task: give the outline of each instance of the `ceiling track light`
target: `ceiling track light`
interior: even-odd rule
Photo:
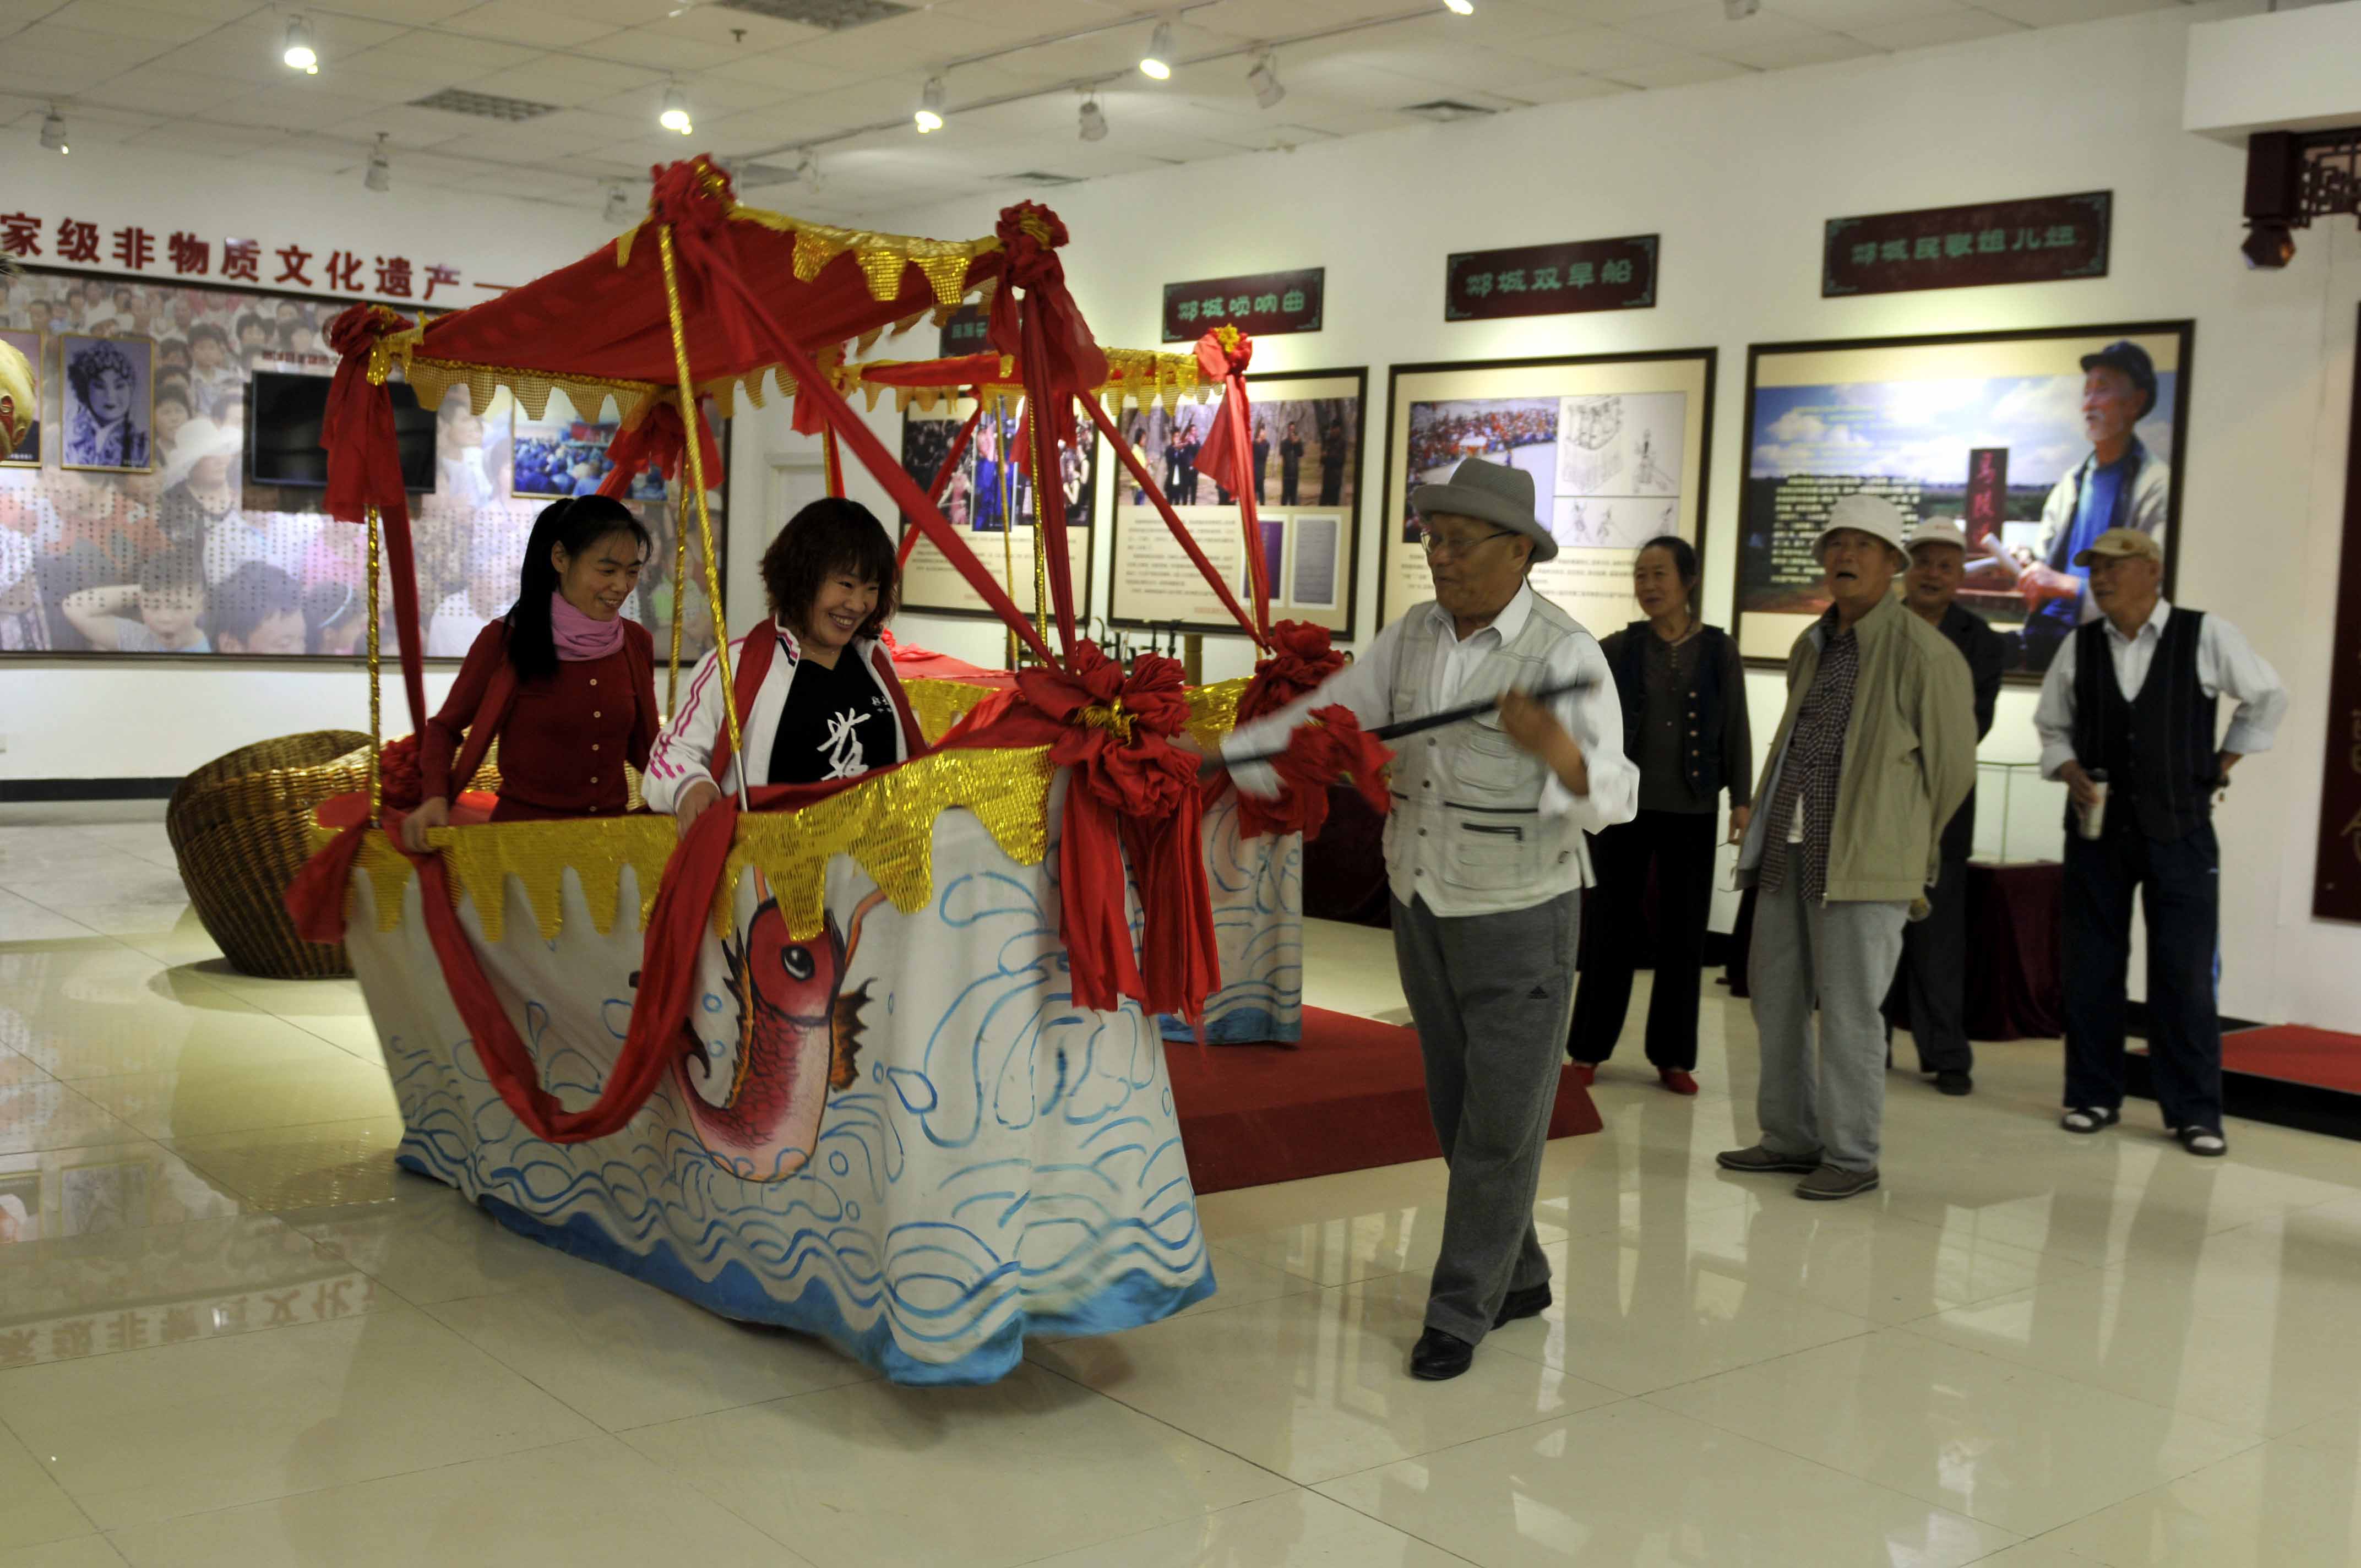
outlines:
[[[675,83],[665,88],[658,123],[664,128],[686,137],[693,132],[693,124],[685,93]]]
[[[1094,94],[1090,94],[1083,99],[1079,110],[1079,133],[1082,140],[1094,142],[1104,139],[1108,133],[1108,121]]]
[[[65,123],[53,104],[49,109],[40,128],[40,144],[45,150],[51,150],[66,156],[70,151]]]
[[[286,30],[282,51],[282,60],[288,67],[312,74],[318,74],[318,58],[312,40],[310,29],[302,16],[291,17]]]
[[[628,185],[618,182],[611,182],[607,185],[608,195],[601,221],[609,225],[631,225],[638,213],[632,203]]]
[[[1267,109],[1273,107],[1286,96],[1286,87],[1279,81],[1276,66],[1275,53],[1267,50],[1249,72],[1246,79],[1260,107]]]
[[[1139,70],[1152,79],[1161,81],[1169,79],[1171,74],[1172,39],[1172,27],[1170,19],[1159,19],[1153,31],[1148,48],[1139,61]]]
[[[795,170],[796,179],[808,190],[817,191],[821,183],[821,174],[816,154],[807,148],[799,156]]]
[[[387,149],[388,133],[379,132],[377,136],[376,147],[369,159],[365,175],[365,188],[370,192],[382,193],[390,191],[391,183],[390,158]]]
[[[923,88],[921,104],[914,115],[914,122],[919,134],[927,134],[940,129],[944,123],[942,113],[946,99],[946,88],[943,77],[938,75],[928,78]]]
[[[1444,0],[1444,7],[1455,15],[1463,16],[1473,15],[1475,8],[1473,0]]]
[[[1759,14],[1761,7],[1761,0],[1723,0],[1726,19],[1732,22],[1741,21]]]

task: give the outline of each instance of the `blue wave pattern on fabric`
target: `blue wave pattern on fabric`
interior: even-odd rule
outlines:
[[[1300,1041],[1302,1031],[1302,835],[1246,839],[1239,832],[1236,795],[1227,792],[1206,813],[1203,839],[1223,986],[1207,1003],[1202,1035],[1208,1045]],[[1159,1020],[1164,1039],[1193,1042],[1197,1033],[1178,1017]]]
[[[516,1230],[672,1291],[725,1316],[819,1334],[896,1382],[989,1383],[1017,1364],[1026,1336],[1113,1332],[1168,1316],[1214,1290],[1157,1032],[1137,1008],[1100,1014],[1072,1005],[1049,878],[985,869],[948,877],[932,909],[865,939],[882,949],[856,1081],[829,1094],[815,1146],[800,1170],[780,1181],[744,1180],[717,1162],[700,1140],[671,1073],[624,1132],[586,1144],[554,1146],[525,1131],[492,1088],[469,1041],[443,1045],[429,1027],[401,1028],[389,991],[419,974],[415,927],[353,940],[406,1125],[399,1163],[458,1188]],[[566,1014],[604,1026],[596,1044],[562,1037],[548,1003],[527,999],[522,1018],[545,1085],[570,1104],[596,1096],[629,1015],[627,996]],[[961,970],[888,990],[895,976],[952,960],[929,946],[949,937]],[[547,949],[492,967],[497,985],[554,958]],[[907,1014],[925,997],[939,1014],[917,1028]],[[610,969],[637,947],[603,938]],[[704,1012],[736,1017],[708,987]],[[437,979],[432,988],[436,1017],[450,1008]],[[388,964],[391,946],[405,948],[400,975]]]

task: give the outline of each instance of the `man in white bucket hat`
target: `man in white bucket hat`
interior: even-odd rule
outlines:
[[[1940,874],[1941,832],[1975,783],[1975,714],[1968,666],[1949,641],[1893,597],[1893,580],[1906,566],[1902,514],[1884,498],[1860,492],[1839,499],[1814,544],[1833,603],[1795,641],[1788,663],[1788,703],[1770,751],[1740,859],[1741,879],[1758,889],[1748,980],[1761,1045],[1757,1145],[1719,1155],[1720,1166],[1742,1173],[1800,1173],[1799,1198],[1839,1201],[1878,1187],[1886,1038],[1880,1008],[1901,957],[1905,922]]]
[[[1536,515],[1533,477],[1521,469],[1469,457],[1444,484],[1420,486],[1411,499],[1436,595],[1383,630],[1359,659],[1294,707],[1235,731],[1225,750],[1242,758],[1275,751],[1308,712],[1341,702],[1367,729],[1496,698],[1495,712],[1406,740],[1391,770],[1386,850],[1398,966],[1422,1045],[1431,1112],[1450,1173],[1441,1250],[1411,1372],[1428,1381],[1459,1376],[1488,1331],[1551,1307],[1550,1269],[1533,1230],[1532,1210],[1571,1013],[1580,891],[1590,880],[1582,833],[1630,820],[1636,812],[1638,771],[1625,754],[1619,697],[1597,641],[1526,582],[1532,565],[1554,557],[1557,543]],[[1276,795],[1279,782],[1267,764],[1240,763],[1232,777],[1246,794]],[[1544,704],[1523,694],[1587,683]]]

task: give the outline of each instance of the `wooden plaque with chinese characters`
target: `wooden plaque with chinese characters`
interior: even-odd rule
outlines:
[[[2113,193],[2094,192],[1827,220],[1822,295],[1833,297],[2096,278],[2108,273]]]
[[[1161,340],[1167,343],[1193,342],[1208,331],[1227,323],[1252,336],[1322,331],[1323,310],[1324,268],[1301,269],[1164,284]]]
[[[1659,236],[1652,236],[1542,245],[1451,255],[1447,262],[1444,314],[1452,322],[1537,315],[1651,308],[1655,304]]]
[[[939,356],[945,358],[961,357],[988,352],[988,311],[980,304],[961,305],[939,328]]]

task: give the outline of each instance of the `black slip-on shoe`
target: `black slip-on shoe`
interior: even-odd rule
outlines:
[[[1507,1293],[1492,1324],[1497,1329],[1513,1321],[1540,1315],[1554,1304],[1554,1295],[1548,1283],[1523,1289],[1512,1289]]]
[[[1411,1376],[1421,1380],[1440,1381],[1455,1378],[1467,1371],[1472,1364],[1475,1346],[1445,1331],[1430,1327],[1425,1329],[1412,1351],[1410,1363]]]

